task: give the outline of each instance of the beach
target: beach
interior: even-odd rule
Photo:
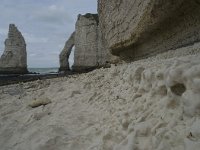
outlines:
[[[2,150],[170,150],[198,150],[200,145],[200,129],[199,125],[200,121],[200,103],[199,99],[200,95],[200,50],[197,45],[192,45],[175,51],[171,51],[158,55],[154,57],[130,63],[126,63],[117,65],[111,65],[111,68],[100,68],[88,73],[72,75],[67,77],[63,77],[2,86],[0,88],[0,145]]]

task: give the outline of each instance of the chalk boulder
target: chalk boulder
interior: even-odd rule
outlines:
[[[24,39],[21,33],[14,24],[10,24],[9,26],[9,30],[8,37],[5,41],[5,49],[0,59],[0,74],[24,74],[28,72],[27,69],[27,59],[26,44]]]

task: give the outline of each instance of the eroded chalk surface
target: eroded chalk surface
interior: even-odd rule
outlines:
[[[99,69],[89,73],[67,77],[19,84],[0,87],[0,145],[2,150],[104,150],[199,150],[200,144],[200,60],[199,49],[194,46],[188,48],[166,53],[149,59],[137,61],[130,64],[124,64],[104,69]],[[32,109],[29,105],[31,101],[43,98],[49,98],[52,102]]]

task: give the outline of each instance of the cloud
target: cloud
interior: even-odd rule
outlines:
[[[4,42],[6,38],[8,30],[7,32],[7,29],[3,28],[0,28],[0,57],[3,52],[4,46]]]
[[[6,36],[8,32],[8,29],[0,28],[0,35],[3,36],[1,35]]]
[[[4,49],[4,42],[7,34],[7,30],[5,29],[0,29],[0,58],[2,54]]]
[[[63,25],[67,22],[68,23],[72,23],[73,21],[73,20],[68,14],[65,8],[61,6],[54,5],[50,5],[50,6],[42,8],[41,8],[33,13],[33,17],[32,15],[31,19],[38,21],[47,23]]]
[[[66,41],[74,30],[77,17],[78,14],[84,14],[88,12],[92,13],[96,12],[97,1],[95,0],[77,0],[1,0],[0,11],[1,9],[0,18],[0,50],[4,50],[4,42],[7,36],[8,26],[10,23],[14,23],[18,28],[21,32],[24,37],[27,44],[28,66],[31,67],[44,67],[59,66],[59,59],[58,55],[63,48]],[[71,57],[70,60],[74,60]]]
[[[23,35],[25,39],[26,42],[29,43],[47,43],[49,39],[46,37],[39,37],[32,34],[27,33],[23,33]]]
[[[33,57],[34,57],[38,59],[43,58],[45,57],[45,53],[41,52],[36,52],[38,53],[32,53],[28,56]]]
[[[64,43],[60,44],[58,46],[59,50],[60,49],[64,48]]]
[[[36,54],[32,53],[28,55],[31,57],[34,57],[38,55]]]
[[[54,56],[54,55],[58,56],[59,54],[59,52],[57,51],[53,51],[55,52],[50,52],[49,54]]]

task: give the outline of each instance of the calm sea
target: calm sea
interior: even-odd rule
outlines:
[[[56,73],[58,72],[58,68],[28,68],[29,72],[33,72],[42,74],[46,74],[53,73],[51,74]]]

